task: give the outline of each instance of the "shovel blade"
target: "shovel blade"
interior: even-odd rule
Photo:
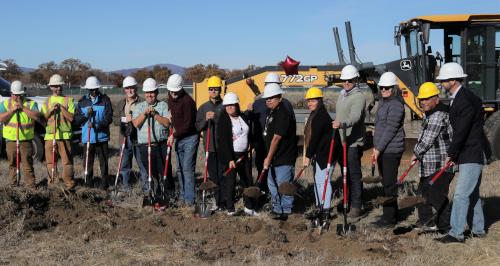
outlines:
[[[278,188],[278,192],[283,195],[293,196],[296,193],[297,189],[296,185],[293,184],[288,182],[286,182],[281,184],[280,184]]]
[[[347,235],[356,231],[356,226],[351,224],[337,224],[337,229],[336,227],[337,235],[342,236]]]
[[[380,176],[367,176],[362,178],[362,182],[367,184],[380,183],[382,181],[382,177]]]
[[[262,194],[260,188],[253,186],[251,187],[245,188],[243,192],[244,195],[251,198],[259,198]]]
[[[217,185],[213,182],[209,180],[205,181],[207,182],[202,182],[199,187],[199,191],[200,190],[204,191],[213,189],[217,187]]]
[[[205,203],[200,203],[195,206],[195,217],[206,219],[207,218],[211,215],[211,212],[208,207]]]
[[[398,202],[398,206],[400,209],[404,209],[414,207],[418,205],[422,204],[426,201],[425,200],[423,197],[419,196],[413,196],[409,197],[406,197],[402,199]]]

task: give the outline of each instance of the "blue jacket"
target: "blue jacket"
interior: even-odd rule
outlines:
[[[87,143],[88,126],[89,118],[87,112],[87,107],[92,107],[94,111],[90,120],[92,123],[92,127],[90,133],[90,143],[103,142],[109,141],[110,137],[109,125],[112,123],[113,115],[112,105],[108,96],[99,92],[96,98],[92,101],[89,95],[84,95],[78,102],[77,108],[75,110],[74,123],[82,128],[82,143]]]

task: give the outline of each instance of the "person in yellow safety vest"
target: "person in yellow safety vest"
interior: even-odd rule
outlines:
[[[25,179],[26,186],[33,189],[36,188],[33,164],[33,148],[32,141],[34,134],[35,121],[39,119],[38,107],[35,101],[25,98],[25,89],[20,81],[15,80],[11,85],[11,97],[0,104],[0,120],[3,124],[3,136],[6,140],[6,149],[9,165],[9,176],[11,180],[10,185],[15,186],[19,180],[17,180],[17,170],[22,171]],[[17,160],[16,140],[19,140],[19,157],[22,169],[18,169]]]
[[[45,156],[47,164],[47,168],[49,173],[49,184],[59,182],[55,170],[52,177],[52,168],[57,169],[57,156],[61,158],[63,170],[62,177],[68,190],[74,189],[73,172],[73,159],[71,153],[72,147],[71,143],[72,133],[72,128],[71,124],[73,120],[73,116],[75,109],[73,98],[62,94],[64,82],[62,77],[58,74],[53,74],[50,79],[48,85],[52,92],[52,96],[48,97],[41,108],[41,112],[46,121],[45,148]],[[53,151],[54,138],[56,146]],[[56,164],[53,167],[53,159],[55,160]]]

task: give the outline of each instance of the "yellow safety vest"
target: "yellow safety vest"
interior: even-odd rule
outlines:
[[[34,136],[34,131],[35,121],[27,116],[25,112],[19,110],[19,140],[21,141],[28,140],[32,140]],[[18,123],[17,116],[15,112],[8,122],[3,124],[3,137],[8,140],[12,141],[16,141],[16,134]],[[35,101],[27,99],[23,102],[23,106],[27,107],[31,110],[35,105]],[[6,111],[12,109],[14,102],[10,99],[3,102]]]
[[[59,104],[65,107],[70,113],[74,113],[74,102],[72,97],[64,96],[51,96],[47,98],[42,107],[42,114],[44,114],[50,110],[55,104]],[[67,140],[71,139],[72,135],[72,129],[71,122],[67,121],[61,113],[59,113],[58,118],[56,132],[56,139],[62,139]],[[53,140],[55,115],[53,115],[48,119],[45,131],[45,140]]]

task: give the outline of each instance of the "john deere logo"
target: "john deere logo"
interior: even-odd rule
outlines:
[[[408,71],[412,69],[411,62],[410,60],[403,60],[401,61],[400,62],[400,66],[401,70],[406,71]]]

